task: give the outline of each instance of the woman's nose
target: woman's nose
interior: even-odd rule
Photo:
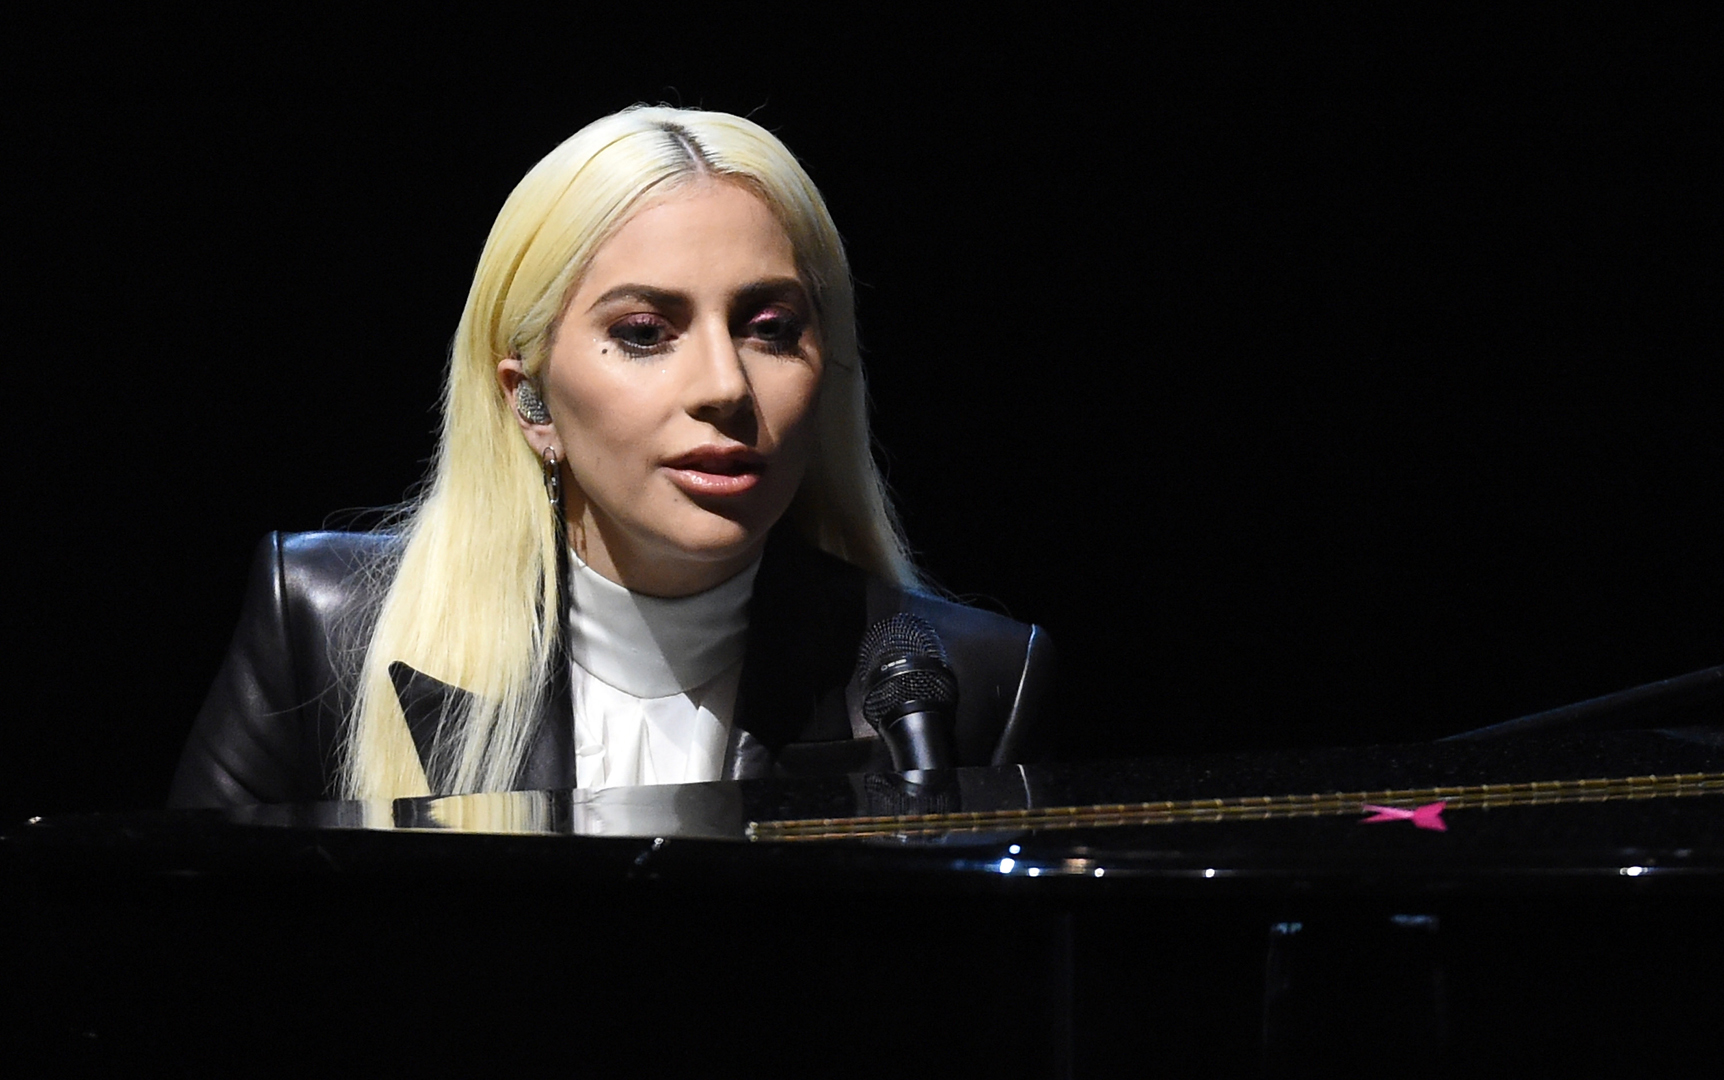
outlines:
[[[752,390],[742,350],[726,326],[703,329],[699,335],[688,385],[688,407],[691,414],[702,417],[728,417],[740,411],[752,400]]]

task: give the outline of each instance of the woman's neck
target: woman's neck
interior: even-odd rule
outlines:
[[[598,679],[638,697],[660,697],[701,686],[741,659],[757,562],[714,589],[682,598],[659,598],[636,593],[598,574],[580,560],[577,552],[570,568],[568,625],[570,658]]]

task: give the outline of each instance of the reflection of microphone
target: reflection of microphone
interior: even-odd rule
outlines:
[[[941,769],[953,766],[952,737],[958,697],[957,681],[933,626],[915,614],[897,613],[873,625],[862,639],[855,678],[860,687],[863,716],[887,744],[896,771]]]

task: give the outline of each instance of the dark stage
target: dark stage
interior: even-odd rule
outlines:
[[[1419,741],[1719,663],[1723,657],[1724,396],[1717,349],[1717,37],[1710,20],[1667,9],[1281,14],[1266,22],[1196,7],[1117,20],[1075,12],[1055,22],[886,22],[874,13],[755,11],[688,23],[667,13],[544,16],[443,4],[387,27],[330,11],[289,16],[7,15],[8,297],[13,337],[10,717],[5,816],[156,806],[234,620],[246,561],[264,531],[349,524],[411,490],[431,452],[441,368],[486,228],[525,168],[590,119],[640,100],[750,113],[797,151],[826,196],[853,258],[882,458],[923,561],[951,592],[1049,627],[1062,649],[1056,753],[1064,760]]]

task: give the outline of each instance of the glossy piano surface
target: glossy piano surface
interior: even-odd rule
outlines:
[[[380,1068],[422,1073],[478,1053],[495,1067],[605,1067],[640,1073],[748,1068],[771,1074],[895,1065],[1006,1075],[1107,1074],[1121,1057],[1182,1075],[1278,1075],[1391,1063],[1399,1074],[1523,1074],[1579,1048],[1596,1064],[1687,1069],[1724,1049],[1709,1016],[1724,1002],[1715,973],[1724,939],[1724,737],[1703,728],[1496,741],[871,777],[509,795],[42,819],[0,833],[9,924],[32,929],[10,943],[20,997],[7,1014],[26,1047],[57,1066],[220,1071],[275,1038],[284,1070],[353,1046]],[[630,1041],[644,1016],[654,1036]]]
[[[182,873],[271,868],[311,873],[411,868],[460,874],[475,859],[512,874],[701,881],[706,873],[799,873],[841,887],[847,875],[865,874],[874,886],[902,877],[916,890],[971,889],[976,873],[987,881],[1082,876],[1169,890],[1191,881],[1256,883],[1265,891],[1292,879],[1346,887],[1369,880],[1411,888],[1581,887],[1590,878],[1637,877],[1639,887],[1709,888],[1724,868],[1724,739],[1711,728],[1504,741],[1322,750],[1299,753],[960,770],[911,778],[893,775],[403,799],[389,804],[335,803],[37,820],[4,834],[11,858],[64,866],[119,866]],[[1420,821],[1391,814],[1440,804]]]

